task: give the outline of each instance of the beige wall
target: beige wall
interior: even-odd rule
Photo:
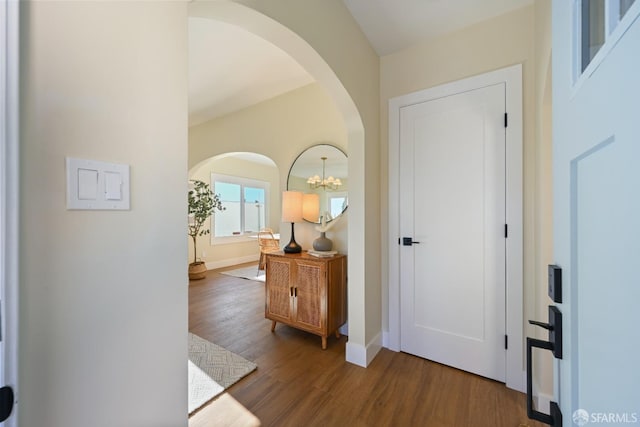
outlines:
[[[22,426],[127,426],[136,425],[171,426],[186,425],[187,241],[185,237],[185,199],[187,175],[187,4],[178,2],[22,2],[21,27],[22,62],[21,67],[21,171],[20,386],[20,414]],[[350,260],[350,309],[352,316],[350,343],[363,344],[380,330],[378,227],[378,59],[339,0],[298,3],[268,0],[254,4],[255,9],[268,8],[270,15],[298,32],[306,42],[294,41],[295,48],[308,52],[313,45],[321,55],[307,56],[341,113],[346,125],[353,186],[362,189],[352,201],[360,225],[349,228],[349,240],[361,248]],[[65,211],[64,157],[68,155],[130,164],[132,210],[120,212]],[[269,20],[246,15],[242,25],[259,27]],[[294,39],[285,31],[276,31],[284,45]],[[234,2],[218,1],[209,3],[226,8]]]
[[[189,133],[189,163],[194,171],[207,159],[224,153],[241,151],[252,152],[267,156],[274,161],[278,170],[278,176],[272,198],[271,225],[274,230],[280,230],[282,242],[286,244],[290,237],[290,225],[281,223],[281,192],[287,188],[287,180],[289,169],[299,154],[311,146],[322,143],[328,143],[336,146],[347,152],[348,136],[344,121],[332,100],[320,85],[314,83],[242,110],[190,128]],[[347,248],[348,210],[346,216],[328,232],[328,237],[334,240],[335,249],[347,253]],[[295,225],[296,241],[306,249],[310,248],[318,233],[312,224],[301,223]],[[255,241],[252,248],[249,244],[234,245],[225,256],[233,257],[248,256],[252,250],[255,254]],[[227,250],[226,245],[214,249],[216,253]]]
[[[232,152],[251,152],[263,155],[273,160],[280,171],[280,187],[286,189],[286,181],[290,166],[299,154],[307,148],[319,143],[331,143],[346,151],[348,140],[347,130],[340,113],[331,99],[319,84],[314,83],[244,109],[189,128],[189,165],[191,169],[210,158],[222,154]]]
[[[23,426],[186,425],[186,279],[185,198],[187,173],[186,98],[186,5],[176,2],[36,2],[23,4],[22,27],[21,250],[20,418]],[[535,148],[547,125],[535,120],[542,111],[540,73],[546,38],[533,29],[544,9],[529,7],[381,59],[376,56],[341,1],[242,0],[237,2],[271,17],[293,31],[318,52],[335,75],[325,69],[315,76],[342,116],[344,145],[350,157],[351,217],[363,226],[350,227],[348,234],[354,256],[350,258],[350,342],[363,346],[373,342],[386,320],[386,304],[381,303],[387,262],[380,236],[386,236],[387,100],[396,96],[521,62],[524,66],[525,162],[525,318],[538,317],[544,305],[540,291],[543,279],[535,270],[549,258],[546,243],[533,238],[539,227],[545,229],[550,202],[541,212],[534,202],[546,199],[547,184],[541,180],[549,154]],[[123,212],[65,211],[64,157],[68,155],[131,164],[132,210]],[[190,131],[189,166],[219,153],[240,150],[226,137],[242,119],[231,114],[220,127],[208,123]],[[282,186],[284,169],[301,150],[285,146],[273,135],[270,141],[250,127],[243,132],[242,150],[265,154],[279,165]],[[336,138],[332,134],[303,141],[308,145]],[[260,28],[253,18],[237,19],[246,27]],[[288,52],[298,59],[302,57],[297,45]],[[212,149],[210,134],[221,136]],[[235,13],[219,12],[233,22]],[[350,113],[349,101],[357,107],[357,114]],[[226,10],[228,1],[213,2]]]
[[[546,69],[541,63],[548,52],[550,34],[546,14],[541,8],[547,6],[535,4],[472,26],[462,30],[381,58],[381,167],[382,182],[386,189],[388,170],[387,160],[388,144],[388,102],[391,98],[519,63],[523,63],[524,165],[524,319],[539,318],[544,274],[550,254],[550,247],[547,238],[550,234],[550,213],[551,195],[548,191],[549,175],[548,141],[544,141],[539,131],[539,117],[542,113],[541,106],[541,97]],[[382,235],[387,236],[387,206],[386,191],[382,191],[383,199],[381,205]],[[386,301],[383,305],[384,330],[388,330],[388,307]],[[387,270],[383,269],[383,295],[388,296]],[[388,256],[383,243],[383,266],[387,266]],[[534,332],[523,324],[524,333],[529,336]],[[536,19],[540,19],[542,24],[539,28]]]
[[[187,58],[186,3],[176,2],[21,2],[21,163],[19,411],[20,426],[47,427],[187,426],[187,243],[185,238],[187,171]],[[127,211],[67,211],[65,201],[65,156],[130,164],[131,209]]]
[[[535,127],[535,163],[536,167],[535,196],[535,221],[534,228],[535,244],[534,279],[536,291],[534,313],[536,319],[544,321],[548,318],[548,305],[552,303],[547,294],[547,265],[554,263],[553,252],[553,223],[552,150],[551,71],[551,0],[535,0]],[[540,401],[553,396],[553,373],[552,356],[550,352],[540,352],[536,356],[534,370],[536,393],[544,396]],[[528,336],[536,336],[541,339],[548,339],[548,334],[544,329],[528,326]]]
[[[524,165],[524,256],[525,298],[528,302],[524,317],[531,314],[529,310],[533,296],[532,272],[533,264],[533,200],[535,180],[535,139],[534,91],[535,87],[534,72],[534,7],[526,7],[516,11],[481,23],[468,28],[381,58],[381,133],[383,160],[380,168],[385,184],[388,176],[386,157],[388,150],[388,102],[391,98],[519,63],[523,63]],[[381,205],[384,227],[382,235],[386,236],[387,203],[384,199]],[[388,328],[388,310],[384,306],[385,329]],[[388,286],[385,282],[383,293],[388,294]]]

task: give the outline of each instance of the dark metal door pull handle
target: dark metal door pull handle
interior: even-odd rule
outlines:
[[[412,241],[414,240],[410,237],[404,237],[403,236],[402,241],[403,246],[411,246],[414,244],[420,244],[420,242],[418,241]]]
[[[15,403],[15,398],[13,390],[10,386],[4,386],[0,388],[0,422],[4,422],[12,413],[13,408]]]
[[[533,409],[533,377],[532,370],[533,368],[532,349],[537,348],[551,351],[556,358],[562,359],[562,313],[554,306],[549,306],[548,311],[549,323],[529,320],[530,324],[542,327],[549,331],[549,340],[545,341],[528,337],[526,339],[526,370],[527,392],[526,396],[527,406],[527,416],[531,419],[556,427],[562,427],[562,414],[558,405],[556,402],[550,402],[550,414],[545,414]]]
[[[553,351],[554,345],[549,342],[528,337],[526,338],[527,346],[527,369],[526,373],[527,377],[527,392],[526,396],[527,400],[527,416],[531,419],[547,424],[554,427],[562,427],[562,414],[558,405],[556,402],[550,402],[550,414],[545,414],[533,409],[532,369],[532,347]]]
[[[550,323],[545,323],[537,321],[529,320],[529,322],[530,324],[538,326],[544,328],[548,330],[553,330],[553,325],[549,324]]]

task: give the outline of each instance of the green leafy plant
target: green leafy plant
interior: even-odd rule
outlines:
[[[188,214],[189,218],[188,229],[188,235],[192,238],[194,246],[194,265],[197,261],[197,237],[209,234],[210,230],[205,225],[206,220],[217,210],[221,211],[225,210],[220,200],[219,195],[214,194],[208,184],[198,180],[190,180],[190,188],[188,192]]]

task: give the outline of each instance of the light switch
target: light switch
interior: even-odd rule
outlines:
[[[77,172],[78,186],[78,199],[83,200],[96,200],[98,196],[98,170],[78,168]]]
[[[122,193],[121,189],[122,183],[120,173],[111,171],[105,171],[104,175],[105,189],[105,200],[122,200]]]
[[[130,190],[129,185],[130,178],[129,165],[123,164],[108,163],[100,161],[71,158],[67,157],[66,162],[67,174],[67,209],[76,210],[130,210]]]

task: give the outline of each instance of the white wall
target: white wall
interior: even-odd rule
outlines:
[[[32,427],[187,426],[187,242],[185,238],[187,175],[187,19],[185,2],[22,2],[21,39],[21,106],[20,349],[20,425]],[[127,211],[67,211],[65,203],[65,155],[129,164],[131,168],[131,209]]]

